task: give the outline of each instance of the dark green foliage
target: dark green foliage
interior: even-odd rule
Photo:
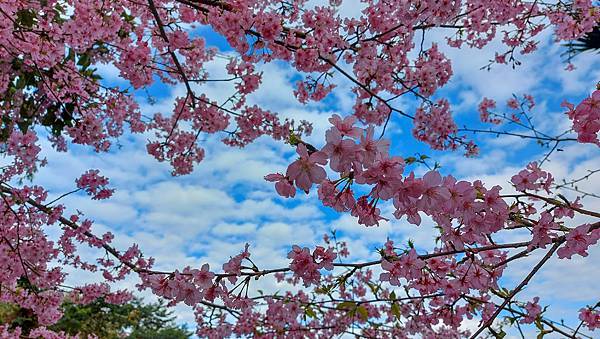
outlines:
[[[114,305],[106,303],[103,299],[99,299],[87,305],[79,305],[68,302],[63,303],[63,317],[55,324],[48,328],[58,332],[62,331],[72,335],[80,334],[80,338],[85,338],[92,333],[102,339],[115,339],[124,337],[135,339],[187,339],[193,334],[184,327],[176,325],[172,313],[163,302],[144,304],[141,300],[136,299],[129,303],[122,305]],[[0,323],[11,323],[12,327],[18,326],[28,330],[35,326],[35,319],[25,310],[9,304],[0,304]]]
[[[573,57],[583,52],[590,51],[596,51],[600,52],[600,26],[596,26],[593,31],[588,33],[583,37],[577,40],[569,42],[570,43],[566,44],[567,50],[563,55],[567,54],[569,62]]]

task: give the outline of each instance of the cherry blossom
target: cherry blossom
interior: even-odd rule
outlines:
[[[580,308],[578,329],[562,327],[545,316],[544,300],[536,297],[526,302],[518,301],[519,293],[549,260],[588,256],[600,238],[599,213],[589,209],[586,198],[567,195],[546,165],[550,155],[566,142],[600,145],[600,90],[596,89],[577,104],[564,103],[572,130],[556,137],[539,134],[527,115],[537,106],[532,95],[515,96],[506,102],[509,113],[500,112],[493,98],[480,98],[477,109],[481,122],[527,130],[528,134],[464,126],[444,89],[453,79],[452,47],[493,48],[489,67],[520,66],[520,55],[535,53],[549,31],[557,42],[579,39],[599,25],[600,8],[590,0],[550,2],[512,1],[363,1],[360,13],[350,18],[341,14],[350,1],[332,0],[317,6],[305,1],[190,1],[176,0],[120,1],[38,1],[13,0],[0,2],[0,151],[3,161],[0,170],[0,265],[0,300],[31,313],[36,326],[0,325],[0,337],[68,338],[65,333],[49,330],[61,317],[60,304],[66,299],[85,304],[99,298],[117,304],[130,300],[132,292],[111,287],[131,276],[139,290],[147,290],[175,305],[183,303],[194,308],[198,337],[334,337],[349,334],[386,338],[474,338],[485,332],[500,333],[498,318],[506,315],[520,326],[532,324],[542,332],[576,337],[582,327],[592,331],[600,326],[598,305]],[[72,192],[61,195],[38,185],[37,171],[47,164],[47,148],[69,153],[75,146],[98,153],[119,152],[120,138],[144,138],[146,152],[157,161],[168,163],[174,176],[187,175],[212,156],[213,148],[205,141],[210,135],[228,146],[242,148],[264,137],[296,151],[285,172],[263,175],[281,197],[296,198],[297,188],[341,214],[349,214],[361,226],[410,227],[431,221],[436,227],[434,246],[379,239],[376,259],[357,258],[344,234],[335,232],[309,247],[288,244],[288,264],[271,268],[251,257],[251,243],[212,272],[208,263],[157,270],[154,258],[144,255],[144,243],[118,248],[114,233],[103,231],[74,205],[62,204],[64,196],[82,191],[95,200],[111,198],[115,190],[98,170],[89,169],[76,179]],[[488,133],[532,139],[551,150],[540,162],[531,162],[511,177],[507,187],[493,186],[483,180],[456,177],[390,139],[389,130],[407,125],[416,139],[435,151],[465,150],[465,156],[476,156],[480,148],[466,134]],[[256,95],[269,79],[268,64],[290,66],[299,103],[337,101],[337,90],[349,89],[351,101],[329,118],[324,134],[311,137],[312,123],[271,110]],[[542,254],[517,285],[509,287],[503,276],[516,262],[534,253]],[[141,105],[140,94],[154,91],[158,85],[173,89],[174,100],[166,105]],[[70,273],[79,269],[98,277],[97,283],[66,286]],[[256,281],[274,276],[280,292],[256,291]],[[217,96],[209,88],[211,82],[228,82],[232,92]],[[118,82],[100,78],[99,67],[117,68]],[[227,41],[226,53],[210,45],[215,34]],[[478,319],[478,327],[470,332],[461,329],[465,319]],[[83,245],[97,257],[84,260]],[[514,233],[523,241],[506,242]],[[213,68],[224,57],[220,72]]]
[[[595,90],[590,97],[584,99],[577,107],[567,102],[563,103],[563,106],[570,110],[567,112],[569,119],[573,120],[573,128],[578,134],[578,141],[585,143],[593,143],[600,146],[600,140],[598,137],[598,133],[600,130],[600,90]]]
[[[300,156],[299,159],[290,164],[287,170],[286,175],[290,180],[294,182],[297,187],[307,192],[308,192],[313,184],[317,184],[326,178],[326,171],[319,165],[323,165],[327,164],[327,157],[325,153],[319,151],[309,154],[305,144],[299,144],[296,149],[297,154]]]

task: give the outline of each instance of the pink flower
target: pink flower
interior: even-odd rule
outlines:
[[[318,283],[321,277],[319,269],[324,268],[328,270],[333,270],[333,261],[337,256],[332,249],[325,249],[319,246],[318,245],[312,255],[311,254],[308,248],[301,248],[295,244],[287,257],[293,260],[290,264],[290,268],[294,273],[295,276],[302,279],[305,286]]]
[[[400,256],[397,259],[390,261],[384,258],[381,263],[381,267],[385,272],[380,274],[380,280],[385,281],[389,281],[391,285],[400,286],[400,278],[413,279],[419,279],[421,276],[421,270],[425,267],[425,263],[420,259],[416,253],[415,249],[411,249],[407,253]]]
[[[516,189],[520,191],[531,190],[538,190],[542,188],[549,192],[550,186],[554,180],[551,174],[540,169],[535,161],[528,164],[526,169],[522,170],[516,175],[511,178],[511,182],[514,184]]]
[[[584,257],[588,256],[587,250],[592,245],[596,244],[600,238],[600,229],[596,229],[590,232],[590,224],[585,224],[577,227],[569,232],[566,236],[566,242],[564,246],[558,249],[557,254],[559,258],[566,258],[570,259],[574,254],[578,254]]]
[[[540,306],[538,305],[539,297],[534,297],[532,302],[527,302],[526,306],[524,307],[527,312],[527,315],[522,319],[521,319],[520,323],[523,323],[528,324],[533,323],[540,314],[542,310]]]
[[[331,169],[337,172],[344,172],[350,169],[352,163],[356,158],[358,148],[355,142],[350,139],[343,139],[343,136],[337,128],[331,128],[326,133],[326,145],[323,147],[322,152],[328,155],[330,160],[329,162]]]
[[[275,187],[278,194],[284,197],[289,198],[295,196],[296,190],[291,181],[286,177],[278,173],[273,174],[269,174],[265,176],[265,180],[272,182],[276,182]]]
[[[89,170],[80,177],[80,178],[76,180],[77,187],[84,190],[96,200],[104,199],[109,198],[113,194],[114,190],[106,188],[105,186],[108,185],[108,179],[105,177],[99,175],[99,170]]]
[[[426,206],[437,206],[446,202],[451,199],[450,191],[445,187],[441,185],[442,181],[441,175],[436,171],[430,171],[424,175],[422,180],[424,192],[423,193],[421,199],[422,204]]]
[[[361,196],[357,201],[352,210],[351,215],[357,217],[358,217],[358,223],[366,226],[370,226],[379,225],[379,220],[388,220],[380,215],[381,212],[379,208],[376,207],[376,200],[374,199],[369,203],[367,196]]]
[[[340,193],[332,182],[328,180],[323,180],[319,186],[318,190],[318,194],[319,198],[323,203],[324,206],[330,207],[337,211],[343,211],[347,209],[344,203],[340,198],[341,193]]]
[[[377,157],[382,157],[388,153],[390,145],[390,141],[386,139],[375,140],[373,137],[374,131],[374,126],[369,126],[366,130],[365,134],[361,134],[360,139],[360,157],[361,161],[364,165],[369,166],[374,162]]]
[[[222,267],[224,272],[232,275],[227,277],[229,281],[233,284],[237,281],[237,277],[241,274],[242,265],[242,261],[250,257],[249,248],[249,244],[246,244],[244,250],[239,254],[233,257],[226,263]]]
[[[588,307],[579,310],[579,318],[589,329],[593,331],[597,328],[600,328],[600,312],[597,312],[599,311]]]
[[[454,137],[458,129],[452,117],[449,101],[443,99],[431,104],[423,104],[416,111],[412,133],[415,138],[428,144],[434,149],[438,150],[453,149],[458,147],[456,140]]]
[[[512,98],[507,101],[507,106],[512,109],[516,109],[515,110],[519,108],[519,102],[516,98]]]
[[[354,126],[357,117],[350,115],[342,119],[338,114],[333,114],[329,119],[329,121],[339,132],[343,136],[347,136],[352,138],[357,139],[362,135],[362,129]]]
[[[557,235],[552,231],[558,229],[558,225],[554,222],[552,214],[545,211],[541,214],[539,221],[535,224],[532,232],[533,234],[533,238],[528,248],[540,247],[545,248],[546,245],[552,242],[552,239]]]
[[[598,137],[598,133],[600,130],[600,89],[593,92],[591,96],[586,98],[576,107],[573,105],[566,102],[562,104],[569,109],[568,116],[573,122],[573,128],[578,134],[578,141],[582,143],[593,143],[600,146],[600,140]]]
[[[490,118],[490,110],[496,108],[496,102],[493,100],[486,98],[485,97],[479,105],[478,109],[480,113],[480,120],[483,122],[487,122],[497,124],[499,124],[501,121],[497,118],[494,119]]]
[[[203,264],[205,265],[202,265],[201,269],[196,271],[194,275],[194,281],[197,285],[198,287],[203,288],[211,287],[215,274],[209,271],[209,265],[207,264]]]
[[[286,175],[290,180],[294,181],[297,187],[307,192],[309,191],[313,183],[319,183],[326,178],[326,172],[320,165],[325,165],[327,162],[327,155],[322,152],[315,152],[309,154],[305,145],[301,143],[297,147],[297,152],[300,158],[289,165],[287,170]]]

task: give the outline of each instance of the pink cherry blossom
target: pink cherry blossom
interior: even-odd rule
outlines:
[[[88,194],[92,196],[93,199],[104,199],[108,198],[113,194],[114,190],[106,188],[108,184],[108,178],[98,175],[100,170],[89,170],[80,177],[80,178],[76,180],[77,187],[81,189],[85,189]]]
[[[290,180],[294,182],[297,187],[307,192],[309,191],[313,183],[318,184],[326,178],[325,170],[319,165],[323,165],[327,164],[327,157],[325,153],[321,152],[313,152],[311,155],[304,144],[299,144],[296,149],[296,151],[300,157],[299,159],[290,164],[287,170],[286,175]]]
[[[352,139],[343,139],[343,136],[337,128],[331,128],[326,133],[326,139],[327,143],[321,151],[329,157],[329,164],[332,170],[339,172],[344,172],[349,170],[353,161],[355,161],[357,157],[358,146]]]
[[[592,308],[587,307],[579,310],[579,319],[584,323],[586,327],[593,331],[597,328],[600,328],[600,312],[597,310],[592,309]]]
[[[598,133],[600,130],[600,89],[593,92],[591,96],[584,99],[577,107],[566,102],[562,105],[568,108],[569,112],[567,112],[568,116],[573,122],[573,128],[578,134],[578,141],[584,143],[594,143],[600,147],[600,140],[598,137]]]
[[[294,186],[292,181],[285,176],[276,172],[275,174],[270,174],[265,176],[265,180],[272,182],[276,182],[275,187],[279,195],[288,198],[295,196],[296,190]]]
[[[540,314],[542,310],[542,308],[538,305],[539,299],[539,297],[534,297],[532,302],[528,302],[525,306],[525,310],[527,311],[527,315],[522,319],[519,321],[522,323],[528,324],[529,323],[533,323]]]
[[[443,89],[454,77],[455,64],[453,48],[490,49],[486,67],[514,68],[529,77],[520,55],[535,53],[550,33],[558,43],[579,39],[597,30],[600,14],[598,3],[588,0],[551,2],[527,1],[363,1],[355,16],[344,14],[351,1],[333,0],[315,6],[307,1],[89,1],[39,1],[11,0],[0,2],[0,119],[0,267],[0,301],[30,314],[36,325],[0,324],[0,338],[69,338],[68,334],[51,330],[61,317],[62,302],[89,303],[99,298],[118,305],[134,296],[130,290],[111,290],[110,285],[133,279],[138,289],[168,300],[170,307],[183,303],[194,309],[197,337],[340,337],[351,333],[376,338],[457,338],[486,336],[506,313],[497,303],[499,294],[517,311],[518,325],[576,336],[583,325],[592,332],[600,326],[597,304],[580,308],[578,331],[541,316],[546,306],[540,298],[522,302],[521,288],[539,277],[538,268],[550,260],[589,256],[600,238],[600,227],[582,179],[563,184],[548,170],[556,167],[554,152],[589,155],[577,142],[599,145],[600,88],[584,95],[577,105],[565,102],[566,116],[553,125],[573,128],[558,136],[533,124],[535,101],[530,94],[516,94],[506,102],[509,112],[503,113],[492,98],[456,98]],[[172,176],[190,175],[200,163],[219,157],[214,141],[252,153],[251,143],[269,137],[273,153],[293,145],[297,154],[284,172],[264,175],[280,196],[308,201],[315,198],[338,213],[323,225],[316,215],[304,216],[294,227],[309,223],[332,230],[321,245],[309,243],[317,238],[298,239],[307,247],[291,246],[289,265],[273,266],[281,252],[267,253],[272,261],[251,258],[248,243],[240,253],[219,262],[220,269],[211,271],[208,263],[172,268],[143,252],[148,243],[124,245],[110,224],[97,225],[74,200],[38,185],[41,167],[60,161],[54,150],[66,155],[89,151],[122,155],[121,140],[147,140],[145,151],[157,161],[169,164]],[[532,140],[547,148],[548,156],[512,175],[507,186],[445,174],[451,167],[429,164],[427,150],[435,150],[432,158],[449,159],[437,151],[462,150],[470,158],[488,150],[477,146],[483,133]],[[271,105],[269,101],[285,93],[285,86],[271,87],[281,69],[295,85],[294,96],[310,113],[320,112],[314,128],[309,121],[299,120],[293,104]],[[77,178],[71,192],[84,191],[93,199],[106,199],[115,192],[98,170],[90,169]],[[434,224],[434,228],[420,228],[433,245],[400,237],[410,225],[389,215],[413,225]],[[481,122],[504,125],[479,127],[456,110],[478,110]],[[372,229],[361,229],[384,221],[388,240],[371,237]],[[163,90],[174,98],[154,106],[151,94]],[[426,149],[411,149],[405,124]],[[81,271],[97,280],[89,285],[71,279]],[[525,163],[532,152],[514,149],[514,160]],[[116,69],[115,78],[101,79],[99,69]],[[366,247],[357,249],[356,232],[365,232]],[[278,291],[263,289],[271,275]],[[466,319],[478,324],[471,332],[463,330]],[[516,266],[523,275],[517,282],[510,281]],[[258,231],[257,244],[270,239]],[[578,61],[569,57],[567,71]],[[309,195],[296,198],[296,188]],[[543,260],[530,265],[526,258]],[[213,39],[224,39],[216,48]]]

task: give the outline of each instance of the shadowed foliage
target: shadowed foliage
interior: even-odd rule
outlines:
[[[594,52],[595,51],[600,53],[600,26],[596,26],[593,31],[589,32],[583,37],[577,40],[572,41],[566,44],[567,50],[563,55],[567,54],[569,61],[574,57],[584,52],[590,51]]]
[[[174,321],[174,317],[163,301],[152,303],[144,304],[141,299],[134,299],[129,303],[121,305],[114,305],[107,303],[101,298],[89,304],[82,305],[66,302],[62,305],[63,317],[55,324],[49,328],[55,331],[67,333],[73,335],[79,334],[80,338],[86,338],[93,334],[102,339],[130,338],[134,339],[187,339],[193,334],[183,326],[178,326]],[[31,329],[36,327],[36,319],[30,310],[19,308],[13,304],[0,304],[0,323],[4,324],[9,323],[14,327],[18,326],[24,329]]]

